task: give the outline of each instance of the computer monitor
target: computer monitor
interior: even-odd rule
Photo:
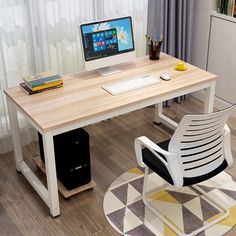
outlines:
[[[89,23],[81,24],[80,26],[82,43],[83,47],[85,67],[86,70],[93,70],[97,69],[100,74],[104,76],[119,72],[121,71],[111,66],[116,65],[125,62],[133,60],[136,58],[131,17],[127,15],[127,17],[118,18]]]

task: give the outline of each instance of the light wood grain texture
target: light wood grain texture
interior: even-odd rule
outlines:
[[[133,143],[135,138],[142,135],[146,135],[155,142],[160,142],[170,138],[174,132],[162,124],[157,126],[153,124],[154,108],[148,107],[143,109],[99,123],[85,127],[86,131],[90,133],[90,145],[91,155],[92,177],[96,183],[94,190],[82,192],[66,200],[62,197],[60,198],[61,214],[57,219],[51,217],[47,207],[38,195],[27,181],[24,176],[16,173],[13,157],[13,151],[0,156],[0,236],[56,236],[120,236],[109,224],[105,218],[103,211],[103,198],[106,191],[112,182],[119,176],[129,169],[137,166],[134,151]],[[164,108],[164,113],[169,116],[177,122],[180,120],[185,113],[197,113],[203,111],[203,105],[195,99],[191,99],[180,104],[173,103],[171,108]],[[45,181],[45,176],[36,168],[32,158],[39,156],[38,142],[34,142],[23,148],[23,153],[27,162],[32,168],[39,178]],[[233,177],[236,182],[236,119],[230,118],[228,123],[231,130],[231,140],[233,156],[235,161],[232,168],[227,170]],[[236,235],[236,228],[234,228],[225,235],[232,236]]]
[[[70,75],[63,78],[65,85],[61,88],[30,96],[26,94],[18,87],[8,89],[4,91],[12,100],[18,106],[44,131],[52,130],[66,125],[77,124],[85,120],[91,119],[126,107],[132,105],[138,104],[141,102],[170,95],[175,93],[216,79],[215,75],[188,64],[188,70],[183,72],[174,70],[175,65],[178,60],[166,54],[162,54],[160,60],[156,61],[151,61],[146,58],[138,59],[133,63],[124,64],[119,66],[122,72],[108,77],[101,77],[97,72],[92,72]],[[170,74],[172,78],[170,82],[162,81],[158,84],[140,89],[120,95],[114,96],[110,94],[100,87],[104,84],[125,79],[149,74],[158,77],[164,72]]]

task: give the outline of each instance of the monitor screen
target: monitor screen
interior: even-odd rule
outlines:
[[[132,25],[132,21],[130,16],[128,17],[118,18],[114,19],[96,22],[84,24],[80,25],[83,47],[84,51],[84,55],[85,61],[89,61],[102,58],[129,52],[134,51],[134,45]]]

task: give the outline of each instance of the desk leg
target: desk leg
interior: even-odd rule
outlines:
[[[52,132],[42,133],[43,139],[44,152],[45,160],[46,176],[47,180],[48,198],[48,202],[50,210],[51,213],[53,217],[58,216],[60,213],[59,200],[58,192],[57,179],[56,172],[55,159],[54,148],[53,137]]]
[[[161,122],[161,116],[163,112],[163,103],[162,102],[160,103],[155,104],[155,122],[158,124],[162,123]]]
[[[170,128],[174,130],[175,130],[178,125],[177,123],[165,115],[163,113],[163,107],[162,102],[155,105],[155,123],[159,124],[162,123],[169,127]]]
[[[19,173],[21,171],[20,166],[23,161],[22,149],[21,145],[20,136],[18,119],[17,115],[17,111],[16,109],[10,100],[7,97],[7,103],[8,107],[9,117],[10,122],[12,139],[14,151],[14,155],[16,168]]]
[[[205,98],[204,109],[204,113],[209,113],[213,112],[214,104],[215,88],[216,82],[214,82],[216,81],[212,82],[211,86],[205,89]]]

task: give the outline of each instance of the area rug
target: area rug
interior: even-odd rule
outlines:
[[[104,198],[103,207],[105,215],[108,221],[113,228],[122,235],[129,236],[172,236],[177,235],[157,217],[144,206],[141,196],[144,172],[142,168],[133,168],[116,179],[111,185],[107,191]],[[172,187],[168,187],[157,192],[155,192],[157,185],[163,185],[164,181],[154,173],[150,172],[148,178],[148,191],[155,190],[148,197],[148,201],[161,212],[182,231],[189,233],[198,227],[205,225],[223,214],[217,207],[212,205],[203,197],[199,197],[197,193],[190,188],[186,187],[177,190]],[[236,224],[236,183],[232,180],[231,176],[224,172],[209,180],[197,185],[210,195],[223,200],[230,210],[230,216],[216,225],[199,234],[201,236],[217,236],[225,234],[228,231]]]

